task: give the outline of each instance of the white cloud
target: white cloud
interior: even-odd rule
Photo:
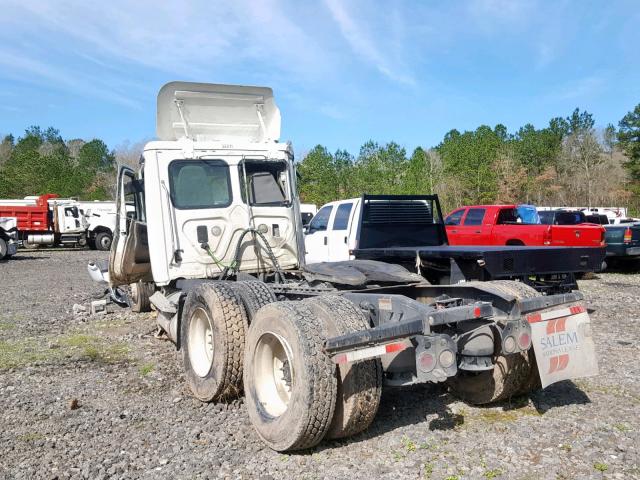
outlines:
[[[552,100],[570,100],[587,98],[600,92],[606,85],[606,80],[605,76],[599,75],[593,75],[591,76],[585,77],[566,85],[560,87],[554,92],[547,95],[548,98]]]
[[[357,22],[355,16],[349,13],[345,7],[345,2],[338,0],[324,0],[341,32],[353,51],[360,57],[367,62],[371,64],[380,72],[384,75],[393,80],[405,84],[414,85],[415,81],[413,77],[404,66],[384,53],[382,49],[373,39],[363,26]],[[388,35],[390,31],[376,36],[385,40],[389,41]]]
[[[292,76],[310,82],[330,71],[332,60],[304,30],[286,14],[292,9],[278,0],[269,0],[254,3],[249,0],[229,2],[217,1],[169,2],[113,0],[109,2],[62,0],[51,2],[47,0],[33,0],[26,2],[9,0],[0,20],[0,56],[4,57],[3,65],[17,78],[21,72],[40,82],[48,82],[53,86],[100,97],[119,103],[138,103],[128,99],[150,89],[144,83],[150,71],[163,76],[171,75],[177,78],[232,81],[231,71],[249,71],[253,78],[260,76],[288,78]],[[83,74],[83,70],[96,72],[95,78]],[[100,81],[103,74],[109,81]],[[9,76],[5,70],[0,76]]]
[[[57,85],[75,93],[93,96],[138,109],[140,104],[125,95],[121,94],[105,85],[102,79],[95,77],[89,77],[79,71],[69,72],[51,65],[8,50],[0,51],[0,64],[3,68],[6,75],[12,76],[17,79],[23,79],[32,80],[44,86]]]

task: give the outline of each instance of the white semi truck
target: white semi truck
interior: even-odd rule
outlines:
[[[0,260],[6,259],[16,254],[17,250],[17,219],[12,217],[0,217]]]
[[[78,201],[78,207],[85,216],[87,228],[86,230],[87,236],[87,242],[90,248],[105,251],[110,250],[116,223],[116,207],[115,202],[109,201]]]
[[[587,314],[580,292],[544,296],[517,281],[470,281],[454,285],[430,285],[420,274],[384,261],[356,260],[315,265],[305,263],[303,232],[291,144],[278,142],[281,118],[270,88],[175,82],[165,85],[158,94],[157,140],[146,144],[138,172],[123,166],[118,177],[116,229],[108,267],[93,262],[88,269],[94,279],[108,281],[117,299],[117,287],[141,281],[154,283],[158,290],[151,296],[160,329],[181,351],[186,380],[194,396],[203,401],[229,401],[244,393],[249,418],[260,438],[272,449],[283,451],[311,448],[325,438],[345,438],[367,429],[378,411],[383,385],[401,386],[427,382],[446,382],[454,393],[478,405],[503,399],[564,379],[596,374],[597,369]],[[410,225],[414,232],[443,232],[444,226],[434,213],[438,209],[436,197],[405,198],[401,200],[368,198],[366,208],[376,210],[366,228],[370,235],[388,228],[397,233],[412,212],[420,213],[420,224]],[[540,352],[541,344],[556,332],[545,325],[563,318],[561,335],[570,336],[577,349]],[[372,243],[362,234],[361,243]]]

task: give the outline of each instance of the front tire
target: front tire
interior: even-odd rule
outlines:
[[[105,251],[109,251],[111,247],[112,241],[112,235],[108,232],[100,232],[96,234],[94,242],[97,250]]]
[[[8,251],[8,245],[6,241],[4,239],[0,238],[0,260],[2,260],[6,257],[8,257],[7,253]]]
[[[183,362],[187,382],[194,396],[202,401],[223,400],[230,400],[239,396],[242,391],[243,358],[247,318],[244,308],[232,289],[222,283],[206,283],[197,287],[188,294],[183,309],[180,334]]]
[[[250,420],[258,434],[269,447],[277,451],[287,451],[311,448],[320,442],[329,429],[335,408],[337,385],[334,364],[322,350],[326,335],[321,322],[304,302],[278,302],[263,307],[259,310],[248,331],[244,367],[245,402]]]

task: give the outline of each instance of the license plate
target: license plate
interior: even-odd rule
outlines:
[[[594,376],[598,374],[598,368],[589,315],[584,307],[580,305],[575,305],[570,307],[533,314],[527,317],[532,329],[532,341],[541,381],[543,388],[551,384],[564,380]]]

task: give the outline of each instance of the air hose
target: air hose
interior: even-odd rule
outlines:
[[[249,232],[257,236],[261,239],[268,256],[274,268],[276,275],[276,283],[284,283],[284,275],[269,243],[263,233],[253,228],[246,228],[241,234],[236,246],[233,262],[227,266],[222,265],[217,259],[210,254],[218,266],[225,266],[221,276],[222,279],[226,279],[231,273],[237,273],[241,263],[241,249],[244,238]]]

